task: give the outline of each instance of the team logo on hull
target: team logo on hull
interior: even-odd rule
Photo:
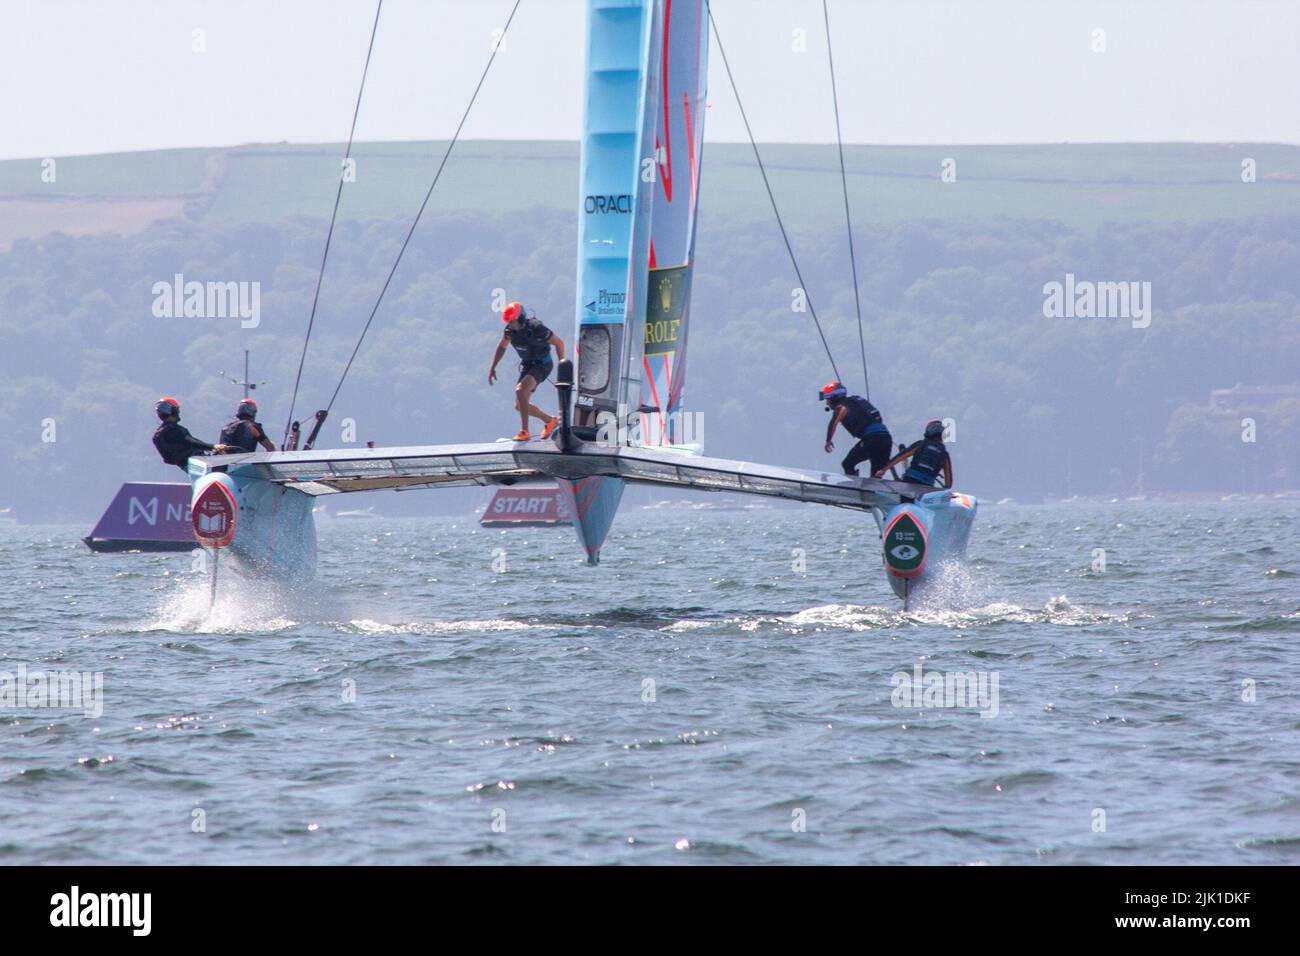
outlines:
[[[220,481],[215,480],[206,485],[194,501],[191,511],[192,526],[196,537],[200,544],[212,548],[223,548],[229,546],[234,536],[238,506],[230,492]]]
[[[882,537],[884,562],[890,574],[897,577],[910,578],[920,575],[924,569],[928,542],[925,529],[909,512],[902,512],[895,517],[885,529]]]

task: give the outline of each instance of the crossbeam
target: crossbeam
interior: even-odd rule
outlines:
[[[934,490],[929,486],[702,456],[668,446],[644,447],[580,443],[567,452],[548,440],[536,439],[528,441],[364,449],[329,449],[216,456],[195,460],[206,470],[223,470],[290,486],[310,496],[387,489],[529,483],[562,479],[575,481],[594,476],[625,478],[628,482],[774,497],[861,509],[886,508]]]

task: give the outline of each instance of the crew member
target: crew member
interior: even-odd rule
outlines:
[[[548,438],[559,424],[559,417],[547,414],[532,403],[532,396],[537,387],[550,375],[554,365],[549,350],[554,347],[559,361],[565,359],[565,346],[562,340],[518,302],[511,302],[503,311],[504,333],[497,347],[489,370],[488,384],[492,385],[496,380],[496,367],[508,347],[513,347],[520,357],[519,376],[515,391],[516,395],[515,406],[520,416],[521,428],[513,440],[520,441],[530,439],[529,416],[534,417],[544,422],[541,438]]]
[[[175,398],[165,397],[156,402],[155,409],[161,422],[151,440],[165,463],[176,465],[188,473],[188,460],[192,455],[212,453],[223,454],[227,450],[224,444],[213,445],[196,438],[183,426],[179,424],[180,404]]]
[[[220,441],[230,448],[232,452],[240,451],[254,452],[259,444],[267,451],[275,451],[276,447],[266,434],[263,426],[256,419],[258,408],[256,402],[249,398],[244,398],[239,404],[236,411],[236,418],[225,426],[220,434]]]
[[[950,456],[942,439],[944,426],[941,420],[931,420],[926,424],[923,439],[914,443],[903,450],[875,473],[878,478],[884,471],[910,459],[908,466],[902,477],[902,481],[934,486],[941,472],[944,478],[942,488],[947,489],[953,486],[953,468]]]
[[[848,394],[846,389],[840,382],[830,382],[818,392],[818,399],[825,402],[832,415],[827,430],[825,448],[826,454],[834,451],[833,437],[838,426],[842,425],[847,432],[858,440],[841,463],[845,475],[858,476],[857,466],[863,461],[869,459],[873,472],[884,467],[892,447],[892,437],[883,422],[880,412],[866,398]]]

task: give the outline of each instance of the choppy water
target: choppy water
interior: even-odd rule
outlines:
[[[975,528],[970,564],[935,605],[904,615],[883,579],[871,519],[832,509],[700,512],[630,510],[620,516],[600,569],[583,567],[570,529],[481,530],[469,519],[322,521],[319,601],[304,603],[229,585],[209,616],[206,579],[181,555],[90,555],[77,538],[85,529],[5,526],[0,534],[0,670],[103,672],[103,712],[0,708],[0,861],[112,863],[1265,863],[1300,862],[1300,504],[1241,502],[1210,506],[1140,504],[984,507]],[[893,675],[915,668],[997,678],[996,707],[895,706]]]

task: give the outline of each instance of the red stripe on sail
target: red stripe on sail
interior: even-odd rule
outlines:
[[[685,119],[688,150],[688,157],[690,173],[691,193],[690,201],[691,205],[691,215],[694,216],[698,190],[697,164],[695,157],[695,146],[689,96],[684,93],[683,100],[683,106]]]
[[[664,141],[662,145],[666,163],[659,163],[660,177],[666,201],[672,203],[672,176],[670,116],[669,77],[668,63],[669,59],[669,43],[672,0],[666,0],[663,30],[663,44],[661,68],[663,92],[662,96],[663,106]],[[656,136],[656,154],[660,146],[658,136]]]
[[[658,397],[655,383],[655,379],[649,365],[648,356],[644,356],[643,362],[647,377],[651,390],[652,397],[659,414],[661,433],[661,438],[664,433],[664,425],[663,410]],[[665,358],[665,368],[667,365]]]

